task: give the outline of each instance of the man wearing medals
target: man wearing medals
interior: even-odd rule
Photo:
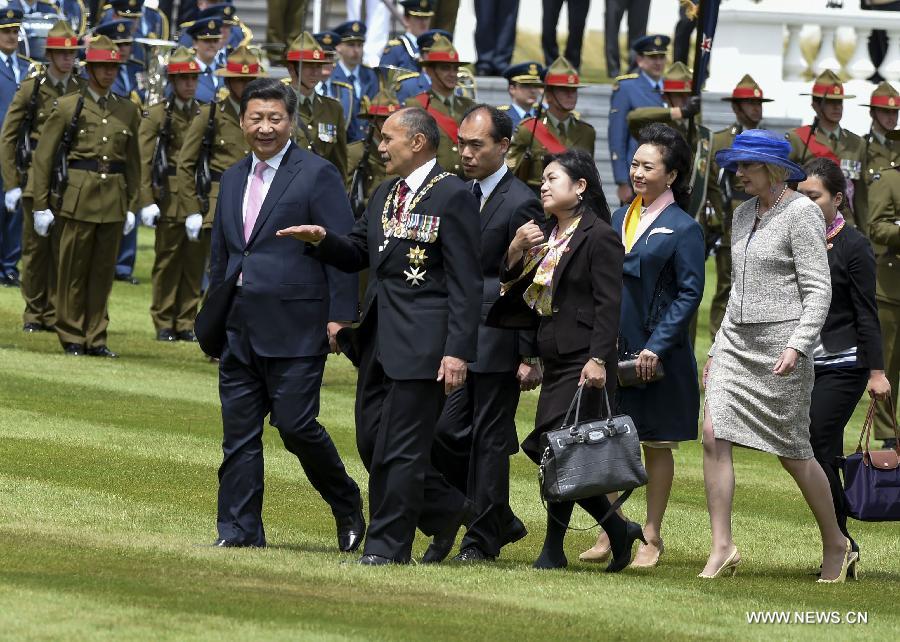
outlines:
[[[354,330],[342,330],[338,338],[343,350],[359,365],[356,413],[357,445],[369,475],[370,524],[361,565],[409,563],[416,527],[437,540],[452,537],[472,516],[472,504],[433,468],[430,459],[433,436],[445,396],[465,383],[467,363],[475,360],[482,291],[479,207],[474,195],[461,179],[444,171],[435,158],[441,139],[436,121],[422,109],[404,108],[389,116],[384,123],[379,151],[386,160],[386,171],[402,178],[384,182],[374,193],[364,213],[347,237],[314,225],[293,226],[277,233],[307,242],[309,254],[348,273],[370,269],[360,326]],[[438,561],[433,542],[423,561]]]
[[[815,79],[811,94],[811,105],[816,115],[812,125],[807,125],[791,130],[786,136],[793,148],[789,159],[801,165],[809,160],[819,157],[829,158],[840,166],[847,180],[847,192],[845,201],[841,206],[841,212],[845,219],[852,221],[862,233],[867,234],[868,222],[866,185],[862,178],[862,167],[865,151],[862,138],[840,126],[843,110],[843,101],[856,97],[845,95],[841,79],[832,70],[825,70]]]

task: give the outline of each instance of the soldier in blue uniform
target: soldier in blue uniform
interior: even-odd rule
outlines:
[[[396,91],[399,103],[404,104],[407,99],[411,97],[427,91],[431,85],[431,81],[427,74],[423,73],[417,61],[416,67],[417,71],[410,71],[404,74],[400,74],[396,80],[397,84]],[[420,54],[424,49],[428,49],[433,44],[435,36],[439,35],[443,36],[452,42],[452,36],[449,32],[439,29],[432,29],[424,33],[418,37],[417,42]]]
[[[434,15],[434,0],[401,0],[400,4],[403,6],[406,32],[388,41],[381,58],[380,65],[396,67],[413,71],[419,70],[420,49],[418,43],[418,38],[423,34],[429,31],[431,20]]]
[[[88,12],[82,0],[56,0],[57,10],[70,25],[77,34],[83,34],[87,28]]]
[[[320,95],[330,97],[340,102],[344,113],[344,121],[347,125],[347,143],[360,139],[361,124],[354,122],[359,116],[353,111],[354,101],[354,93],[353,88],[350,84],[343,81],[335,80],[332,76],[337,55],[335,47],[340,40],[340,35],[332,31],[324,31],[313,34],[313,37],[330,57],[330,62],[321,65],[323,78],[314,90]]]
[[[39,0],[33,3],[21,0],[10,0],[5,8],[21,12],[25,16],[37,14],[59,14],[58,8],[51,2],[47,2],[43,0]]]
[[[199,3],[199,10],[195,15],[194,19],[180,24],[181,33],[178,42],[181,46],[192,47],[193,40],[187,30],[196,23],[206,22],[209,18],[217,18],[222,20],[222,33],[226,44],[218,52],[217,67],[224,65],[228,54],[239,46],[248,44],[252,38],[253,34],[240,20],[236,15],[233,5],[229,2],[214,4]]]
[[[27,78],[31,62],[21,57],[17,53],[19,31],[24,16],[22,11],[12,8],[0,9],[0,122],[5,119],[8,108],[21,82]],[[21,201],[17,201],[9,210],[4,203],[0,208],[0,285],[11,287],[19,287],[19,274],[17,264],[21,255],[22,221]],[[5,194],[5,190],[0,179],[0,192]]]
[[[222,20],[217,18],[210,18],[202,22],[195,22],[186,30],[192,40],[192,45],[196,53],[196,58],[201,70],[195,99],[202,103],[208,103],[214,101],[217,93],[223,86],[223,80],[214,74],[215,70],[223,66],[217,63],[216,57],[219,50],[221,35]]]
[[[338,56],[337,64],[332,72],[333,80],[347,83],[354,89],[352,114],[358,114],[360,110],[360,102],[362,95],[372,99],[376,96],[380,88],[378,78],[373,69],[362,64],[363,50],[366,33],[366,25],[359,21],[348,21],[337,26],[334,30],[340,37],[340,41],[335,46]],[[348,140],[355,140],[365,137],[368,125],[364,120],[356,118],[354,126],[356,130],[352,135],[348,133]]]
[[[543,85],[542,77],[545,71],[542,65],[534,61],[529,61],[511,66],[504,70],[502,76],[508,80],[508,90],[511,100],[509,104],[501,105],[497,107],[506,113],[513,122],[513,132],[524,118],[537,116],[537,103],[540,98]]]
[[[127,19],[133,22],[132,36],[136,38],[145,38],[170,40],[170,29],[167,16],[159,10],[144,6],[144,0],[112,0],[104,6],[99,24],[104,24],[115,20]],[[134,59],[144,63],[145,54],[143,46],[136,48],[133,54]]]
[[[627,114],[638,107],[663,107],[662,78],[666,62],[666,52],[671,39],[666,35],[648,35],[636,41],[633,46],[639,72],[618,77],[612,93],[608,129],[608,138],[611,158],[618,199],[623,204],[632,202],[634,195],[630,183],[629,172],[630,162],[637,148],[637,141],[630,136],[627,123]]]

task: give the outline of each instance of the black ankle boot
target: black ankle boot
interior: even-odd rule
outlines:
[[[628,521],[626,527],[626,532],[624,538],[611,539],[611,546],[613,555],[613,559],[604,571],[614,573],[620,571],[627,567],[631,561],[633,544],[637,539],[646,544],[641,525]]]
[[[547,530],[543,547],[541,553],[532,567],[538,569],[547,569],[566,568],[567,560],[563,550],[564,539],[574,506],[573,502],[547,503]]]

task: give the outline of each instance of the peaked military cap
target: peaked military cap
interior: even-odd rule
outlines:
[[[195,40],[208,40],[220,38],[223,22],[222,18],[212,17],[201,21],[194,21],[187,29],[187,33]]]
[[[872,93],[869,104],[864,104],[865,107],[893,110],[900,110],[900,94],[886,81],[882,81]]]
[[[371,99],[364,95],[361,100],[359,117],[365,118],[386,117],[397,111],[401,108],[397,95],[391,89],[383,88]]]
[[[125,62],[122,58],[117,44],[113,42],[110,38],[104,35],[95,35],[91,37],[85,55],[85,60],[87,64],[98,63],[113,63],[120,64]]]
[[[365,23],[357,20],[353,20],[342,23],[333,29],[340,36],[341,42],[360,41],[364,41],[366,36],[367,29]]]
[[[144,0],[110,0],[108,7],[110,7],[119,15],[130,17],[137,17],[141,16]]]
[[[93,34],[106,36],[114,43],[118,44],[125,43],[131,43],[133,40],[133,34],[134,22],[129,19],[118,19],[99,25],[93,29]]]
[[[446,36],[439,33],[434,35],[433,39],[430,46],[423,49],[420,43],[421,53],[420,65],[437,64],[445,63],[461,65],[467,63],[460,60],[459,55],[452,43]]]
[[[693,76],[692,71],[682,62],[676,61],[665,72],[663,78],[663,93],[691,93]]]
[[[552,87],[562,87],[577,88],[587,86],[580,83],[580,78],[578,73],[568,60],[563,57],[558,57],[544,72],[543,80],[545,86]]]
[[[85,47],[79,43],[79,38],[66,20],[59,20],[49,30],[45,44],[45,49],[60,50],[79,50]]]
[[[452,41],[452,34],[442,29],[431,29],[417,37],[417,45],[421,51],[430,48],[434,42],[434,38],[438,35],[442,35],[449,40]]]
[[[407,15],[419,17],[430,17],[434,16],[434,4],[433,0],[401,0],[400,3],[404,9],[404,13]]]
[[[167,65],[167,74],[171,76],[177,74],[200,74],[200,68],[192,49],[180,45],[170,56]]]
[[[839,76],[828,68],[815,79],[811,93],[802,93],[799,95],[809,95],[818,98],[822,98],[834,100],[844,100],[856,97],[851,95],[845,95],[843,84]]]
[[[312,34],[315,39],[322,47],[325,51],[330,53],[335,51],[335,46],[341,39],[340,35],[333,31],[324,31]]]
[[[331,63],[332,57],[312,35],[307,31],[305,31],[293,41],[287,51],[286,59],[291,62],[316,63]]]
[[[234,50],[232,54],[228,56],[225,66],[215,70],[214,75],[222,77],[256,78],[267,76],[262,68],[259,57],[252,52],[247,46],[241,46]]]
[[[654,55],[662,55],[666,54],[669,45],[671,41],[671,37],[661,34],[647,35],[635,41],[632,48],[637,54],[645,56]]]
[[[511,83],[529,85],[544,85],[541,77],[544,72],[544,67],[538,62],[530,61],[510,66],[501,74]]]
[[[21,27],[24,16],[23,11],[8,7],[0,11],[0,29],[8,29]]]
[[[773,99],[765,98],[762,90],[756,82],[749,74],[745,74],[735,87],[732,92],[731,96],[726,96],[721,98],[722,101],[729,101],[729,102],[746,100],[749,101],[773,102]]]
[[[184,27],[197,23],[201,23],[211,18],[217,18],[222,20],[223,24],[232,25],[236,25],[237,21],[235,17],[235,9],[231,4],[225,3],[219,3],[207,7],[199,11],[194,20],[182,25]]]

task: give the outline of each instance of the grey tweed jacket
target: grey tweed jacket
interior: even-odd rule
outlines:
[[[792,192],[773,212],[765,213],[751,239],[757,198],[750,199],[735,209],[732,232],[732,287],[727,307],[730,322],[738,324],[799,321],[786,347],[790,347],[809,357],[825,322],[831,299],[831,284],[825,237],[825,221],[820,208],[807,197]]]

